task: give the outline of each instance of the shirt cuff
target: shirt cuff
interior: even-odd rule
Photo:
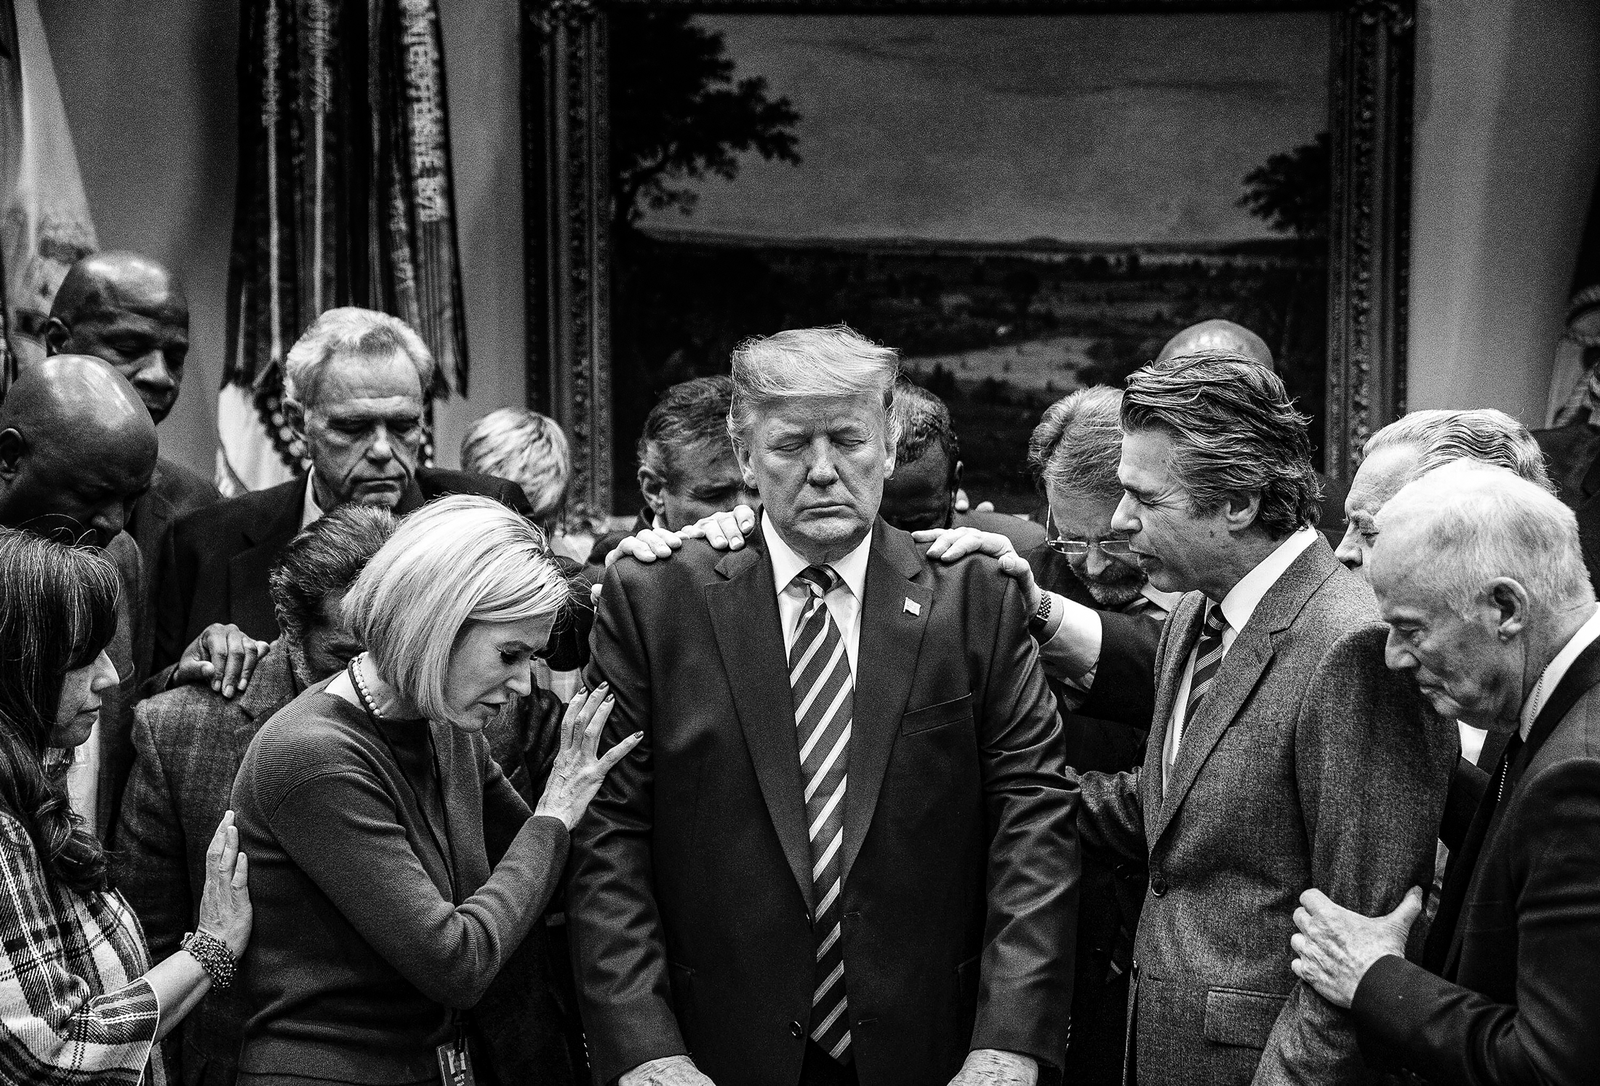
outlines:
[[[1048,676],[1085,690],[1091,688],[1102,647],[1103,633],[1099,612],[1053,593],[1053,612],[1060,614],[1060,621],[1055,630],[1040,646],[1041,663]]]

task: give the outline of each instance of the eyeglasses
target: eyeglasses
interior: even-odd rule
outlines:
[[[1129,540],[1122,538],[1109,538],[1097,541],[1051,538],[1046,540],[1047,546],[1052,550],[1069,558],[1079,558],[1087,556],[1091,548],[1097,546],[1104,555],[1116,557],[1127,556],[1131,550]]]

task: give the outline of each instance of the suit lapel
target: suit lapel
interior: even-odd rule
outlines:
[[[418,469],[402,494],[394,509],[394,514],[398,517],[406,515],[421,507],[429,499],[421,487],[419,477],[428,469]]]
[[[1172,772],[1156,819],[1146,838],[1152,845],[1171,823],[1177,811],[1221,737],[1232,724],[1272,658],[1279,635],[1291,625],[1312,594],[1332,575],[1337,565],[1325,543],[1318,539],[1302,552],[1262,598],[1251,617],[1230,646],[1208,692],[1199,707],[1194,720],[1186,720]],[[1188,658],[1187,650],[1179,661],[1171,687],[1175,694]],[[1166,722],[1170,726],[1171,705],[1168,701]]]
[[[1162,768],[1167,735],[1170,730],[1175,697],[1190,655],[1199,636],[1206,602],[1205,597],[1197,592],[1189,592],[1182,597],[1167,620],[1169,633],[1163,657],[1158,652],[1155,700],[1151,728],[1146,745],[1142,782],[1142,793],[1145,810],[1159,815],[1164,799]],[[1146,839],[1152,846],[1156,836],[1152,833]]]
[[[246,541],[252,545],[229,558],[229,602],[228,619],[248,632],[277,630],[277,622],[268,591],[271,569],[285,544],[299,531],[304,502],[305,487],[310,481],[304,477],[295,485],[285,485],[280,488],[281,504],[273,515],[261,518],[260,527],[248,524],[242,528]]]
[[[1488,841],[1495,835],[1523,773],[1556,728],[1581,698],[1600,682],[1600,639],[1585,648],[1573,662],[1531,726],[1528,737],[1508,769],[1504,801],[1499,801],[1498,790],[1494,788],[1493,771],[1498,769],[1499,758],[1491,769],[1490,787],[1486,789],[1466,840],[1460,850],[1461,858],[1471,866],[1458,874],[1459,883],[1448,870],[1436,921],[1448,915],[1451,923],[1450,940],[1441,972],[1447,979],[1455,975],[1465,934],[1458,924],[1464,901],[1473,897],[1482,874],[1478,861]],[[1449,915],[1445,913],[1447,898],[1451,898]]]
[[[912,579],[925,568],[908,535],[888,532],[882,520],[876,521],[861,605],[858,662],[854,696],[842,846],[842,876],[847,878],[870,825],[888,762],[908,700],[915,667],[933,604],[932,589]]]
[[[728,554],[716,567],[723,580],[706,585],[705,596],[709,616],[761,791],[782,848],[809,909],[815,905],[793,703],[773,574],[760,530],[752,534],[748,548]]]

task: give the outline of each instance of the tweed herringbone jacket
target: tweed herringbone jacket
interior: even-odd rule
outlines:
[[[1144,766],[1122,774],[1084,774],[1079,826],[1086,848],[1148,859],[1150,879],[1135,941],[1132,1020],[1125,1079],[1161,1086],[1290,1083],[1348,1086],[1374,1081],[1358,1052],[1349,1018],[1296,979],[1290,969],[1293,916],[1300,893],[1315,885],[1341,904],[1369,916],[1390,912],[1411,885],[1430,885],[1437,830],[1458,748],[1454,725],[1436,718],[1407,677],[1385,669],[1383,626],[1370,589],[1341,566],[1320,538],[1297,558],[1266,594],[1225,655],[1207,696],[1185,728],[1168,787],[1163,791],[1161,760],[1176,694],[1200,631],[1206,599],[1198,593],[1187,594],[1169,618],[1156,658],[1156,707]]]

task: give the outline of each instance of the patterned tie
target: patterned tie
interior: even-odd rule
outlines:
[[[830,567],[813,565],[800,572],[792,583],[807,591],[789,661],[811,853],[816,909],[813,927],[816,940],[816,964],[811,1039],[834,1059],[848,1064],[850,1042],[841,940],[841,858],[843,806],[847,783],[847,757],[853,710],[853,682],[842,636],[823,599],[841,580]]]
[[[1195,648],[1195,664],[1181,730],[1177,728],[1169,728],[1169,740],[1164,761],[1164,788],[1176,759],[1182,732],[1192,725],[1199,707],[1215,677],[1223,657],[1223,633],[1228,624],[1219,604],[1208,603],[1201,633]]]

